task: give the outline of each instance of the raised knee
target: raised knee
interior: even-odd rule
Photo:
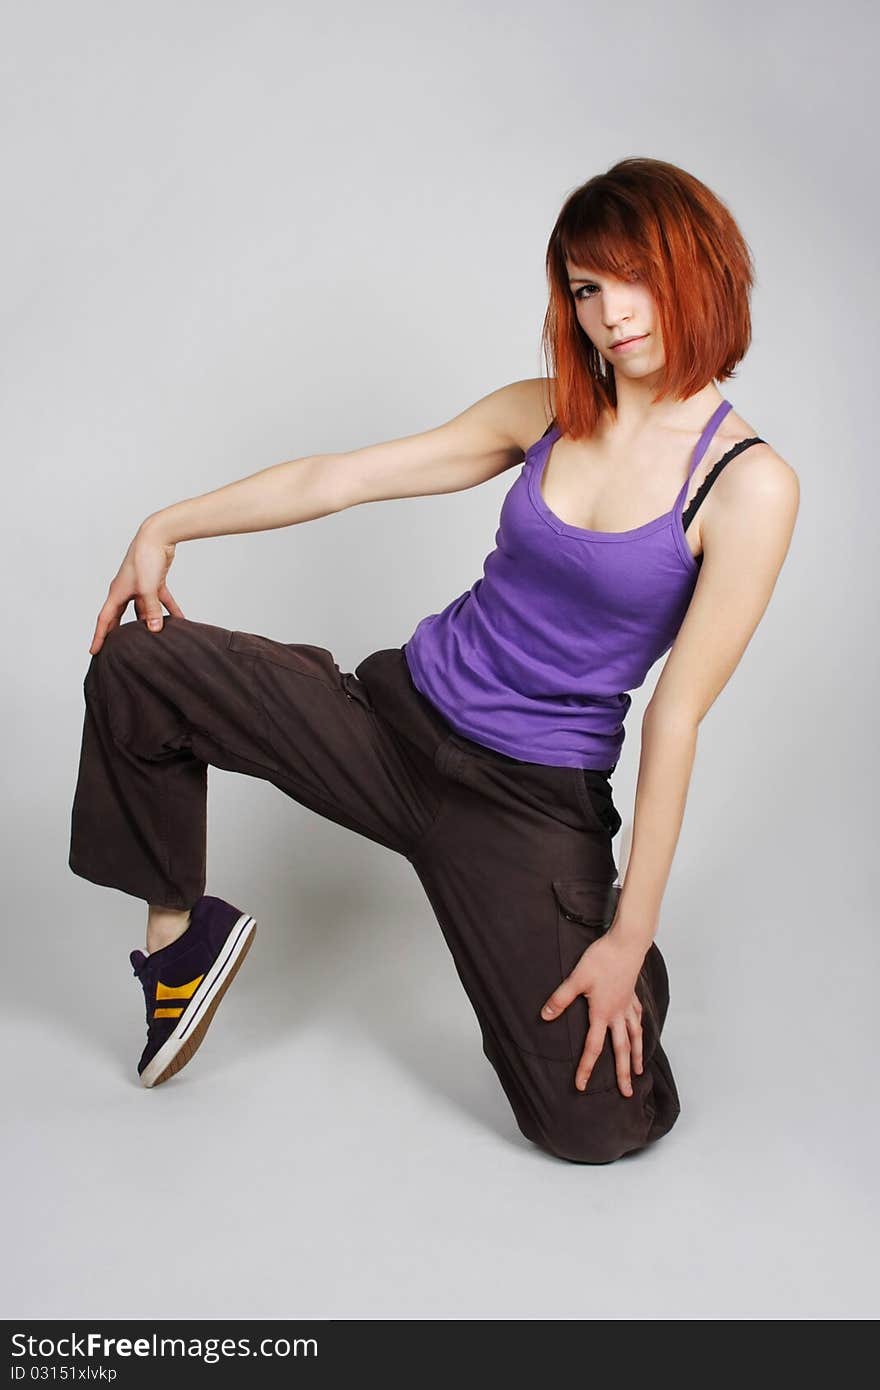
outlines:
[[[157,648],[151,644],[162,641],[162,632],[149,632],[143,619],[124,621],[108,629],[101,646],[92,656],[85,676],[84,687],[87,694],[97,691],[107,695],[121,681],[140,680],[142,673],[148,672],[157,655]]]
[[[147,630],[146,622],[142,619],[124,621],[108,629],[100,649],[96,655],[98,658],[110,652],[125,651],[149,639],[154,635]]]
[[[148,629],[146,620],[141,618],[127,620],[109,629],[97,657],[108,656],[112,659],[120,657],[135,664],[144,660],[149,660],[158,650],[153,644],[163,641],[173,628],[182,628],[186,623],[185,619],[174,618],[173,615],[163,614],[163,628],[153,631]]]

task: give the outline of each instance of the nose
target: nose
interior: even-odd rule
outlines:
[[[631,317],[631,310],[625,290],[610,292],[606,290],[603,294],[603,323],[607,330],[611,331],[617,324],[628,322]]]

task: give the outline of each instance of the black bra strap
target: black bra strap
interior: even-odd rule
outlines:
[[[550,423],[547,428],[542,435],[541,439],[545,438],[553,429],[556,423],[555,417]]]
[[[704,480],[683,514],[682,520],[683,528],[686,530],[692,519],[717,477],[726,465],[741,452],[755,443],[761,443],[766,442],[759,437],[755,436],[738,442],[715,464]]]

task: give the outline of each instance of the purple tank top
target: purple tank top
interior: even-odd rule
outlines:
[[[563,523],[546,505],[540,488],[549,452],[561,433],[557,425],[531,446],[502,506],[495,548],[486,559],[482,577],[441,612],[424,617],[402,649],[414,684],[458,733],[489,748],[524,761],[560,766],[614,770],[625,738],[624,721],[632,700],[629,692],[641,686],[650,668],[671,647],[687,610],[700,568],[685,539],[682,514],[690,479],[732,403],[724,400],[709,419],[695,448],[684,483],[669,513],[624,532],[598,532]]]

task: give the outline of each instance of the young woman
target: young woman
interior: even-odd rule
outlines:
[[[566,199],[546,252],[550,297],[543,338],[552,374],[503,386],[437,429],[350,452],[295,459],[152,514],[138,528],[98,616],[84,688],[86,711],[71,825],[70,868],[80,876],[141,898],[148,904],[146,949],[129,956],[146,998],[148,1039],[137,1069],[146,1087],[165,1081],[190,1060],[253,939],[254,917],[205,891],[207,766],[261,777],[314,811],[406,857],[420,878],[479,1022],[483,1043],[523,1134],[550,1153],[574,1162],[605,1163],[653,1143],[674,1125],[681,1105],[660,1037],[670,999],[665,964],[653,938],[679,834],[701,721],[733,673],[767,605],[789,546],[800,499],[796,473],[719,392],[750,345],[751,256],[728,209],[702,182],[667,162],[631,158],[590,180]],[[341,671],[329,650],[186,619],[166,580],[179,541],[290,526],[361,504],[469,488],[516,468],[482,577],[440,613],[424,617],[404,646],[371,653],[353,672]],[[610,791],[632,692],[671,647],[643,719],[631,849],[622,886],[611,849],[621,822]],[[132,599],[138,621],[119,622]]]

